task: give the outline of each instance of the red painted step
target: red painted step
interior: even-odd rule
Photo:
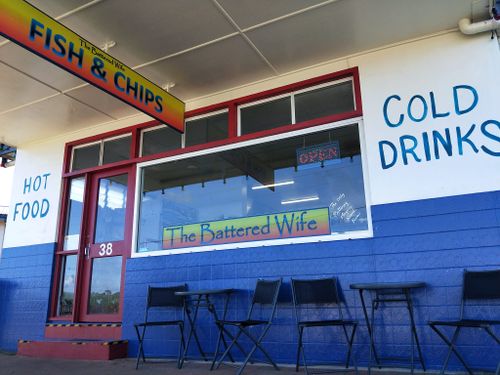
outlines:
[[[19,340],[17,355],[41,358],[75,359],[90,360],[110,360],[127,357],[128,340],[112,341],[84,341],[80,340],[52,341],[31,341]]]
[[[45,338],[54,339],[87,340],[106,340],[113,341],[120,340],[122,336],[121,324],[117,323],[47,323],[45,329]]]

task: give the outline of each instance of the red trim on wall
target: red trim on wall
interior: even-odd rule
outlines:
[[[237,137],[238,126],[237,119],[238,111],[237,106],[235,103],[231,103],[228,107],[228,136],[229,138],[233,138]]]
[[[99,166],[87,168],[71,172],[64,173],[62,177],[72,177],[84,175],[88,173],[92,173],[97,172],[104,171],[117,168],[126,167],[131,165],[135,163],[136,158],[133,159],[120,161]]]
[[[69,179],[63,179],[61,188],[62,190],[60,206],[60,210],[58,221],[58,229],[56,250],[53,276],[52,283],[49,315],[54,316],[56,315],[58,301],[57,300],[59,292],[59,284],[62,262],[62,257],[56,255],[60,251],[62,250],[61,245],[64,241],[64,235],[67,205],[68,188],[69,184]],[[64,167],[69,161],[67,160],[69,147],[65,146]]]
[[[139,156],[140,146],[140,132],[139,132],[136,127],[132,132],[131,143],[130,155],[130,159],[133,159]]]
[[[89,219],[89,213],[90,209],[88,204],[84,204],[83,209],[82,216],[82,220],[80,226],[80,234],[78,254],[77,273],[77,280],[83,278],[84,272],[84,261],[85,263],[84,249],[86,240],[86,227],[85,223],[87,223]],[[79,315],[81,303],[81,299],[78,297],[82,295],[82,282],[77,283],[75,290],[74,299],[72,321],[75,322],[79,321]],[[85,181],[84,194],[83,201],[86,202],[91,192],[91,174],[85,174]],[[69,191],[66,192],[69,194]]]
[[[227,108],[231,105],[236,105],[236,106],[263,99],[288,93],[316,85],[345,78],[355,77],[356,80],[359,75],[359,71],[357,67],[354,67],[305,80],[282,86],[257,93],[215,104],[207,106],[186,112],[185,117],[186,119],[190,117],[196,116],[215,111]]]
[[[225,109],[229,109],[229,137],[232,141],[228,143],[234,143],[233,138],[237,138],[238,142],[243,137],[237,137],[237,107],[243,104],[295,91],[316,85],[346,78],[353,78],[353,83],[355,95],[355,111],[351,113],[351,117],[362,116],[362,110],[359,73],[358,67],[354,67],[313,78],[282,86],[242,97],[192,110],[185,113],[185,118],[201,115]],[[103,133],[70,142],[66,144],[67,152],[71,152],[72,147],[101,140],[128,133],[134,133],[146,128],[156,126],[161,124],[158,120],[153,120],[131,126]],[[315,120],[321,123],[327,123],[333,121],[329,117]],[[70,168],[68,160],[65,156],[65,165],[64,172],[68,172]],[[111,164],[102,167],[107,168],[118,166],[118,164]],[[211,143],[203,145],[206,148],[213,147]],[[254,138],[258,138],[260,133],[253,133]],[[85,173],[87,170],[80,170],[79,174]],[[295,124],[294,127],[302,126],[304,124]],[[281,131],[289,131],[284,126]],[[153,159],[160,157],[156,155]],[[96,170],[93,168],[89,170]]]
[[[130,254],[131,233],[130,229],[132,225],[133,211],[133,203],[135,182],[135,168],[127,167],[110,169],[102,172],[92,174],[89,180],[89,190],[90,194],[85,201],[85,206],[88,210],[88,215],[85,222],[86,229],[84,241],[81,245],[80,250],[80,257],[82,261],[80,284],[82,289],[76,294],[81,304],[78,309],[78,314],[75,321],[108,322],[121,322],[123,311],[123,301],[125,260]],[[96,227],[96,218],[99,195],[99,181],[104,178],[120,175],[127,174],[127,202],[125,214],[124,236],[122,240],[113,242],[113,252],[112,257],[120,256],[122,265],[121,270],[121,279],[119,311],[115,314],[88,314],[88,296],[90,292],[92,272],[92,260],[102,258],[98,254],[99,244],[95,244],[94,236]],[[81,251],[85,246],[89,246],[89,256],[84,256]]]
[[[357,67],[353,68],[352,67],[353,73],[353,82],[355,98],[355,107],[356,111],[360,114],[358,115],[361,116],[363,112],[362,107],[362,102],[361,89],[359,75],[359,70]]]
[[[84,144],[99,141],[108,138],[110,138],[128,133],[132,133],[136,129],[159,125],[160,121],[154,120],[130,126],[123,128],[117,129],[110,131],[87,137],[66,143],[68,144],[65,145],[71,148],[75,146]]]
[[[196,145],[180,149],[172,150],[156,154],[138,158],[132,162],[139,163],[164,158],[193,152],[241,142],[290,132],[321,125],[357,117],[362,115],[357,111],[353,111],[329,116],[318,119],[311,120],[296,124],[284,126],[244,135],[237,137],[220,140],[204,144]]]

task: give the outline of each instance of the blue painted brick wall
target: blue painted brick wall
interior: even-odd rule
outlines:
[[[356,340],[356,355],[360,364],[366,363],[368,352],[368,339],[358,295],[348,287],[353,282],[422,280],[428,282],[428,287],[415,293],[416,321],[426,362],[430,368],[437,369],[443,361],[446,348],[426,324],[431,319],[452,319],[458,317],[463,269],[488,269],[500,267],[500,192],[493,192],[382,205],[372,207],[374,238],[320,243],[277,246],[155,257],[128,259],[126,274],[123,337],[130,340],[130,355],[135,355],[138,346],[132,324],[143,318],[147,285],[172,285],[187,282],[190,289],[230,287],[246,290],[253,290],[256,278],[270,278],[283,277],[285,282],[275,323],[265,341],[273,357],[280,363],[294,363],[297,337],[290,300],[289,277],[303,278],[335,275],[339,277],[348,308],[348,315],[360,321],[361,325]],[[382,345],[381,354],[409,355],[409,334],[407,314],[403,307],[388,307],[378,317],[377,342]],[[491,339],[477,332],[467,332],[462,335],[459,346],[473,365],[494,368],[500,359],[500,352]],[[309,332],[306,337],[306,349],[310,359],[343,359],[342,332],[319,330]],[[176,332],[167,328],[151,332],[146,343],[146,351],[154,355],[176,355],[178,341]],[[205,314],[201,319],[199,331],[202,342],[207,349],[214,346],[216,334],[213,324]],[[244,317],[250,298],[249,293],[241,293],[231,302],[229,318]],[[493,314],[500,315],[500,305],[481,304],[470,309],[478,315]],[[461,369],[454,359],[449,368]]]
[[[18,339],[33,340],[43,339],[44,329],[47,317],[55,243],[37,245],[3,249],[0,264],[0,349],[7,351],[16,351]]]

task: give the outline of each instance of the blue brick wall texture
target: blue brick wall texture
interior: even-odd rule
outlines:
[[[147,286],[187,283],[190,289],[230,287],[240,289],[230,303],[228,319],[245,317],[256,279],[283,277],[284,281],[275,322],[265,340],[265,346],[279,363],[294,363],[297,337],[290,295],[290,278],[309,278],[335,275],[339,278],[347,306],[346,315],[361,322],[355,343],[355,354],[360,365],[366,364],[368,353],[368,338],[358,294],[349,288],[350,283],[380,281],[427,281],[428,287],[414,294],[417,329],[422,343],[425,361],[430,369],[439,369],[447,349],[426,324],[428,320],[458,318],[463,269],[483,270],[500,268],[500,191],[383,205],[372,207],[374,238],[206,252],[189,254],[129,259],[127,263],[124,297],[123,338],[130,340],[130,356],[135,355],[138,346],[132,324],[143,319]],[[17,339],[42,339],[48,310],[55,243],[3,249],[0,266],[0,349],[15,351]],[[410,339],[405,308],[394,306],[386,308],[377,315],[376,341],[382,355],[408,355]],[[482,332],[471,331],[462,333],[459,342],[460,349],[472,365],[494,369],[500,359],[500,348]],[[342,360],[344,356],[343,333],[339,330],[317,329],[306,333],[306,352],[311,360]],[[176,355],[179,334],[172,328],[157,328],[149,332],[145,347],[148,353],[159,356]],[[209,352],[214,347],[217,333],[212,320],[203,312],[197,328],[203,345]],[[478,316],[500,315],[500,307],[497,302],[471,306],[471,314]],[[449,369],[461,370],[459,363],[453,358]],[[198,355],[193,345],[192,355]]]
[[[290,278],[314,278],[334,275],[339,278],[347,306],[346,315],[359,321],[360,325],[355,342],[355,355],[360,365],[366,364],[369,349],[367,331],[358,294],[349,288],[350,283],[393,281],[426,281],[427,287],[414,293],[416,322],[426,364],[432,369],[441,368],[447,348],[427,325],[428,320],[458,318],[463,269],[486,270],[500,267],[500,191],[374,206],[372,210],[374,238],[218,251],[188,254],[129,259],[127,263],[124,301],[123,338],[130,340],[130,356],[136,355],[137,343],[132,323],[143,320],[147,285],[172,285],[187,283],[190,289],[231,287],[241,290],[231,300],[228,318],[244,318],[251,298],[248,290],[253,290],[257,278],[272,278],[283,277],[284,281],[275,322],[264,342],[274,359],[281,363],[294,363],[297,337],[290,294]],[[377,314],[376,340],[380,355],[410,356],[410,343],[409,322],[406,308],[397,306],[388,306]],[[343,343],[343,332],[339,329],[317,329],[308,331],[305,337],[308,359],[318,361],[342,361],[346,352]],[[465,357],[473,366],[494,369],[500,360],[500,348],[483,332],[471,330],[460,335],[459,346]],[[145,345],[147,353],[158,356],[175,356],[178,345],[178,334],[173,328],[160,328],[149,331]],[[209,352],[214,349],[217,332],[208,314],[203,312],[197,329],[203,345]],[[500,316],[500,307],[497,301],[470,306],[471,316]],[[461,370],[460,364],[453,357],[449,369]],[[198,355],[193,344],[192,355]]]
[[[6,351],[17,351],[17,342],[20,338],[27,340],[38,340],[43,339],[49,304],[50,291],[55,243],[37,245],[3,249],[0,264],[0,349]]]

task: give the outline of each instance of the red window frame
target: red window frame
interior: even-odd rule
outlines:
[[[62,247],[69,189],[69,182],[71,177],[86,176],[90,172],[115,169],[143,162],[240,142],[293,131],[362,116],[362,103],[358,67],[346,69],[253,94],[211,105],[188,111],[184,114],[186,119],[221,110],[228,110],[228,137],[225,139],[145,156],[139,156],[141,134],[142,130],[160,125],[160,121],[154,120],[69,142],[65,146],[63,168],[62,198],[58,230],[55,267],[51,299],[50,320],[71,320],[72,316],[56,316],[61,271],[61,262],[63,255],[69,255],[73,252],[63,252]],[[355,106],[354,110],[266,130],[238,136],[238,106],[280,95],[284,95],[296,91],[347,78],[352,78]],[[75,171],[71,171],[71,164],[72,152],[74,147],[122,135],[130,133],[132,137],[130,155],[130,159]],[[125,230],[132,234],[132,226]],[[122,282],[125,270],[123,266],[122,273]],[[78,296],[75,291],[75,305]],[[123,256],[130,257],[130,252]],[[129,187],[135,190],[135,185]],[[134,201],[129,203],[134,206]]]
[[[362,106],[358,67],[354,67],[287,85],[242,97],[192,110],[186,112],[185,117],[187,119],[217,111],[227,109],[229,121],[228,126],[228,138],[212,142],[168,151],[146,156],[139,156],[140,132],[144,129],[160,125],[160,121],[154,120],[81,139],[66,144],[63,172],[63,178],[82,175],[88,172],[128,165],[171,156],[215,147],[292,131],[362,116]],[[267,130],[239,136],[237,134],[238,106],[260,100],[280,95],[334,81],[352,77],[355,102],[355,110],[279,127]],[[70,171],[72,149],[77,146],[121,135],[132,133],[132,143],[130,159],[91,168],[74,171]]]

